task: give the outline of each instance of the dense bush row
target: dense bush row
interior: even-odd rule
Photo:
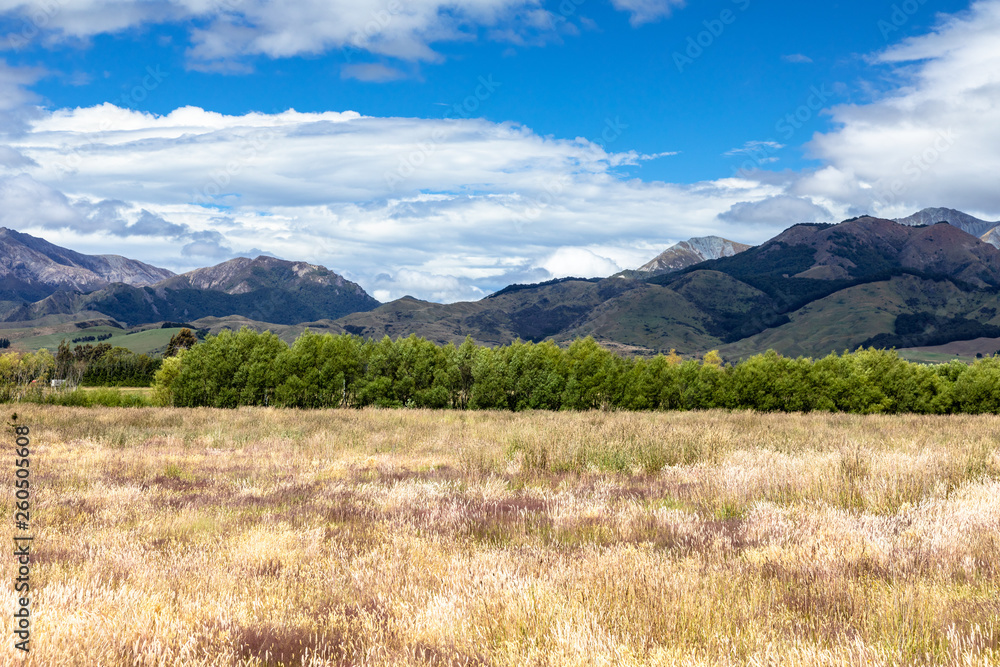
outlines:
[[[55,368],[55,358],[47,350],[43,349],[36,352],[23,354],[15,352],[7,352],[0,355],[0,402],[4,402],[22,399],[29,391],[40,389],[40,385],[48,383],[52,376]]]
[[[105,341],[111,338],[113,336],[112,332],[96,336],[91,335],[73,338],[71,342],[74,343],[78,343],[95,342],[93,341],[101,342]]]
[[[162,361],[143,354],[137,354],[124,347],[113,347],[107,343],[100,343],[96,346],[87,344],[72,348],[63,340],[57,351],[52,377],[68,380],[72,384],[95,387],[147,387],[151,385],[155,374],[160,368]]]
[[[31,353],[7,352],[0,355],[0,402],[40,397],[42,388],[48,387],[52,379],[66,380],[69,386],[148,387],[162,364],[162,360],[134,353],[127,349],[102,343],[95,346],[88,344],[72,348],[65,342],[58,348],[56,356],[44,349]]]
[[[271,405],[306,408],[371,406],[524,410],[615,408],[637,410],[664,410],[720,408],[777,411],[913,412],[917,413],[1000,412],[1000,358],[990,358],[968,365],[958,362],[933,367],[906,362],[893,351],[870,349],[817,359],[789,359],[770,351],[728,367],[713,351],[700,360],[683,360],[674,354],[647,359],[621,358],[587,338],[575,341],[565,350],[551,343],[515,343],[497,348],[479,347],[467,339],[461,346],[440,346],[416,337],[372,341],[349,335],[322,335],[306,332],[290,347],[270,332],[261,334],[245,329],[237,333],[225,331],[164,362],[154,384],[160,401],[179,406],[210,406]]]

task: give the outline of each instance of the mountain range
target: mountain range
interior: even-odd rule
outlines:
[[[359,286],[324,267],[265,256],[233,259],[213,267],[200,269],[180,275],[116,255],[83,255],[32,236],[3,228],[0,232],[0,322],[30,323],[50,315],[85,315],[89,318],[112,318],[127,327],[162,321],[188,321],[208,316],[237,315],[276,324],[291,324],[325,318],[337,318],[347,314],[375,308],[380,304]]]
[[[117,255],[86,255],[54,245],[45,240],[5,228],[0,228],[0,300],[35,301],[62,290],[91,292],[117,282],[140,286],[151,285],[174,276],[173,272]]]
[[[715,348],[736,357],[772,348],[786,354],[820,355],[868,344],[902,347],[937,344],[966,338],[1000,337],[1000,250],[951,225],[905,226],[890,220],[864,217],[837,224],[797,224],[764,244],[733,255],[695,264],[674,272],[647,274],[627,272],[601,280],[569,279],[505,290],[478,302],[441,305],[406,298],[329,323],[329,328],[368,336],[403,335],[413,332],[440,342],[459,341],[467,334],[483,343],[498,344],[513,339],[566,341],[588,334],[603,343],[636,352],[657,352],[673,349],[688,355]]]
[[[895,219],[898,223],[910,226],[934,224],[938,222],[946,222],[984,240],[983,237],[996,230],[1000,226],[1000,222],[988,222],[954,209],[944,208],[927,208],[905,218]]]
[[[323,267],[269,257],[240,258],[180,275],[119,256],[85,256],[18,232],[0,229],[0,320],[25,328],[33,323],[106,319],[130,327],[165,321],[185,322],[214,331],[242,326],[273,330],[289,340],[306,328],[374,337],[416,334],[440,343],[459,342],[468,336],[482,344],[499,345],[517,339],[563,343],[585,334],[620,351],[647,355],[672,349],[687,355],[718,349],[731,360],[772,348],[784,354],[817,356],[865,345],[902,348],[937,345],[973,339],[1000,339],[1000,226],[951,209],[927,209],[904,219],[890,220],[864,216],[837,224],[805,223],[794,226],[756,247],[717,237],[700,237],[676,244],[638,269],[601,279],[560,279],[532,285],[512,285],[479,301],[443,304],[406,297],[381,305],[356,284]]]

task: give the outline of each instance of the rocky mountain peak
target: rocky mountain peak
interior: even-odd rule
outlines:
[[[63,248],[37,237],[6,228],[0,228],[0,282],[10,285],[39,298],[60,290],[88,292],[102,288],[113,283],[122,283],[139,287],[155,284],[174,275],[171,271],[117,255],[87,255]]]
[[[924,209],[904,218],[900,218],[893,221],[907,226],[930,225],[940,222],[946,222],[974,236],[980,237],[999,225],[1000,222],[989,222],[957,210],[949,208],[932,207]]]
[[[639,271],[651,273],[663,273],[677,271],[703,261],[732,256],[748,249],[752,246],[736,242],[717,236],[693,237],[670,247],[654,259],[640,267]]]

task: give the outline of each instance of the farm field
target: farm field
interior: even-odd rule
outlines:
[[[96,345],[102,342],[113,346],[124,347],[138,354],[146,354],[163,351],[169,342],[171,337],[179,332],[182,328],[156,329],[151,329],[130,334],[126,334],[123,330],[110,327],[94,327],[69,333],[56,333],[25,337],[16,340],[17,347],[24,350],[33,351],[44,348],[54,353],[63,339],[69,342],[74,338],[111,334],[111,338],[101,341],[90,341],[78,343],[70,343],[73,348],[84,344]]]
[[[44,666],[101,665],[1000,665],[1000,418],[993,416],[879,416],[730,413],[518,413],[415,410],[142,409],[70,408],[24,404],[4,407],[31,429],[33,486],[32,651],[27,660],[13,654],[10,613],[4,613],[2,663]],[[13,609],[14,560],[5,557],[1,565],[5,609]],[[3,484],[4,525],[12,525],[13,487]]]
[[[929,364],[946,364],[952,361],[959,361],[965,363],[971,363],[976,360],[976,356],[964,356],[952,353],[943,352],[925,351],[919,348],[907,348],[898,351],[900,358],[914,363]]]
[[[979,338],[971,340],[955,341],[944,345],[925,347],[899,349],[899,353],[902,358],[912,361],[923,363],[946,363],[956,359],[965,362],[971,362],[977,358],[977,353],[981,357],[992,357],[1000,348],[1000,339],[992,338]]]

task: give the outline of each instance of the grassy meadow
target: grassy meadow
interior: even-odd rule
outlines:
[[[95,408],[19,405],[6,408],[32,429],[33,651],[25,660],[12,648],[10,611],[4,613],[2,663],[44,666],[221,665],[1000,665],[1000,418],[993,416],[856,416],[843,414],[476,412],[416,410],[336,410]],[[2,559],[4,609],[14,609],[14,560]],[[12,525],[13,493],[9,480],[2,491],[5,525]]]
[[[151,329],[130,334],[121,329],[104,326],[98,326],[66,333],[61,332],[13,338],[15,345],[21,350],[34,351],[45,348],[54,353],[64,339],[73,348],[88,344],[97,345],[102,342],[117,347],[123,347],[139,354],[162,353],[173,335],[177,334],[182,328],[158,329]],[[111,334],[110,338],[103,341],[89,341],[77,343],[69,342],[74,338],[103,335]],[[25,330],[8,330],[7,335],[16,335]],[[0,334],[6,333],[0,330]]]

